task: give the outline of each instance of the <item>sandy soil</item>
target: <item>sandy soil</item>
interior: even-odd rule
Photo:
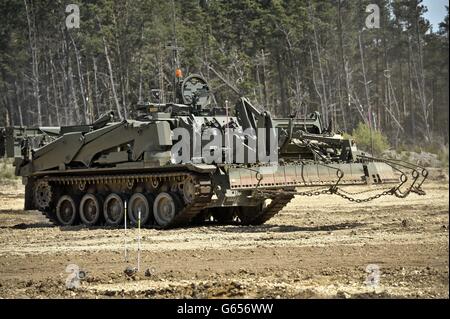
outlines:
[[[449,212],[448,181],[431,181],[424,186],[428,196],[412,195],[405,199],[387,197],[365,204],[351,203],[335,196],[325,195],[315,198],[297,197],[278,215],[262,226],[212,225],[168,230],[142,229],[140,271],[127,275],[123,270],[137,266],[137,230],[105,229],[87,229],[83,227],[60,228],[51,226],[39,212],[23,212],[23,187],[18,183],[0,183],[0,297],[7,298],[136,298],[242,298],[449,298],[448,238]],[[67,280],[71,275],[68,265],[75,265],[85,274],[77,288],[67,289]]]

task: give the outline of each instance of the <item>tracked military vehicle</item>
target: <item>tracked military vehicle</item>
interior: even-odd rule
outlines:
[[[81,224],[88,226],[101,225],[119,227],[126,218],[132,223],[164,228],[202,223],[206,221],[250,225],[263,224],[284,208],[295,195],[311,196],[325,194],[334,194],[355,202],[367,201],[386,195],[404,197],[413,192],[424,195],[421,186],[427,175],[426,169],[408,163],[376,159],[358,150],[354,141],[333,132],[330,127],[324,127],[320,114],[313,113],[305,117],[273,118],[270,114],[255,107],[244,97],[239,98],[234,108],[212,106],[211,91],[205,79],[197,75],[191,75],[179,82],[178,102],[166,103],[153,102],[139,103],[133,109],[132,119],[115,121],[113,112],[104,115],[90,125],[32,128],[12,127],[2,129],[0,136],[0,155],[14,157],[15,173],[22,177],[25,188],[25,210],[40,210],[56,225],[67,226]],[[364,198],[344,190],[347,185],[360,185],[363,193],[377,192]],[[188,140],[182,141],[182,135],[176,134],[178,128],[188,132]],[[223,144],[207,144],[218,135]],[[232,147],[240,142],[243,157]],[[263,160],[270,152],[274,156],[268,161]],[[207,153],[196,151],[197,146],[203,150]]]

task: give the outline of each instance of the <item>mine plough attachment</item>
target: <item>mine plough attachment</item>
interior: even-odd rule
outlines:
[[[394,194],[396,197],[403,198],[407,197],[411,193],[415,193],[419,195],[426,195],[425,191],[421,188],[424,182],[427,178],[429,173],[427,169],[419,165],[407,162],[402,160],[390,159],[384,159],[376,158],[362,155],[358,155],[359,159],[376,161],[384,163],[389,166],[400,174],[400,182],[395,189]],[[408,179],[408,175],[412,176],[412,180],[408,187],[407,185]],[[406,190],[401,190],[402,186],[406,186]],[[405,169],[409,171],[405,172]]]
[[[424,167],[414,164],[399,160],[383,159],[358,154],[358,162],[337,164],[311,163],[294,164],[266,167],[247,168],[243,167],[229,169],[231,189],[240,190],[252,189],[254,197],[275,198],[281,195],[318,196],[326,194],[331,195],[337,195],[352,202],[360,203],[370,201],[384,196],[393,195],[399,198],[405,198],[411,193],[422,195],[427,194],[421,187],[428,175],[428,171]],[[369,188],[356,192],[351,192],[345,189],[346,186],[365,186]],[[374,192],[379,193],[362,198],[357,196]],[[315,187],[316,188],[303,191],[299,189]]]

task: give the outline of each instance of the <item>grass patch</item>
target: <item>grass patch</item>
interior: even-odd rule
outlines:
[[[357,147],[362,150],[370,153],[372,149],[371,135],[369,126],[363,123],[359,123],[356,129],[353,130],[351,135],[347,135],[347,139],[349,137],[353,138],[356,142]],[[390,147],[387,137],[380,132],[381,131],[372,130],[373,150],[374,155],[379,155]]]

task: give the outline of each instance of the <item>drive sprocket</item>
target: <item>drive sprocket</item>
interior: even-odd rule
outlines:
[[[35,204],[38,209],[43,210],[48,209],[52,200],[53,193],[50,184],[46,181],[40,181],[36,183],[34,190],[34,200]]]

